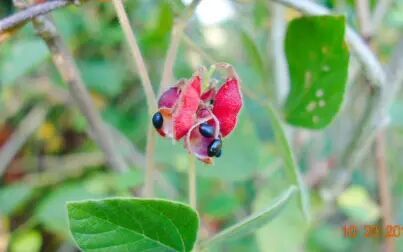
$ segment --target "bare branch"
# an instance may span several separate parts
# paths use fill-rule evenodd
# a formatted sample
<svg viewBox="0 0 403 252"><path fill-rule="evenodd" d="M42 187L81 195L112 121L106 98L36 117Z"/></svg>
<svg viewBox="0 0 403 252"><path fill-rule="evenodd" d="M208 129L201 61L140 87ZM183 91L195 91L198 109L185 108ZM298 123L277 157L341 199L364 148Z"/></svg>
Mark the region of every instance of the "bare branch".
<svg viewBox="0 0 403 252"><path fill-rule="evenodd" d="M51 11L56 9L61 8L74 3L74 0L52 0L54 1L49 1L29 7L25 9L10 16L0 20L0 35L21 26L22 25L38 16L43 15Z"/></svg>
<svg viewBox="0 0 403 252"><path fill-rule="evenodd" d="M78 69L74 61L72 54L58 33L56 28L52 21L47 17L41 16L34 19L33 24L39 35L46 43L51 52L53 61L70 90L70 92L75 102L88 121L94 135L94 139L103 151L109 164L115 169L120 171L128 169L127 165L121 156L116 150L109 132L105 129L105 125L101 117L97 111L89 93L85 86Z"/></svg>
<svg viewBox="0 0 403 252"><path fill-rule="evenodd" d="M0 149L0 176L2 175L7 167L13 159L18 152L29 138L37 129L41 125L45 118L47 113L47 109L39 104L37 107L33 108L25 118L21 122L18 127L4 146Z"/></svg>
<svg viewBox="0 0 403 252"><path fill-rule="evenodd" d="M357 0L356 3L356 7L358 19L360 27L361 34L365 39L369 39L372 33L372 24L371 22L369 1L367 0Z"/></svg>
<svg viewBox="0 0 403 252"><path fill-rule="evenodd" d="M284 43L286 28L285 12L285 8L279 4L273 3L271 7L273 16L272 21L272 28L269 46L270 51L271 49L274 68L273 72L277 95L276 96L278 103L281 103L286 97L288 93L289 87L289 78L288 67L284 47Z"/></svg>

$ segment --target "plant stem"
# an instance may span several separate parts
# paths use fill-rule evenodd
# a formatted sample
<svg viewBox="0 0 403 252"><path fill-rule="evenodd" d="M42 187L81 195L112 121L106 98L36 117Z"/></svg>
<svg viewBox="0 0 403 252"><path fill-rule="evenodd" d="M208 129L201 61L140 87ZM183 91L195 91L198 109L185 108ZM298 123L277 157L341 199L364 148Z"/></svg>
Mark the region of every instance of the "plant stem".
<svg viewBox="0 0 403 252"><path fill-rule="evenodd" d="M156 139L156 134L154 129L151 124L150 126L149 124L147 131L147 135L146 156L146 161L147 167L145 173L145 182L144 191L143 193L145 197L152 197L154 194L154 183L155 175L154 162L154 158Z"/></svg>
<svg viewBox="0 0 403 252"><path fill-rule="evenodd" d="M197 208L197 190L196 171L196 162L194 157L190 155L189 160L188 179L188 183L189 191L188 189L189 196L189 200L190 206L196 210Z"/></svg>
<svg viewBox="0 0 403 252"><path fill-rule="evenodd" d="M171 37L171 41L167 53L166 59L164 65L160 86L160 93L167 88L169 84L172 80L173 72L173 68L177 55L178 48L184 32L184 30L187 24L188 20L192 15L196 7L201 0L193 0L193 1L181 17L176 21L172 30Z"/></svg>
<svg viewBox="0 0 403 252"><path fill-rule="evenodd" d="M392 225L394 224L394 221L392 207L392 199L388 181L388 172L387 161L385 155L386 151L385 140L385 131L380 131L377 136L375 142L375 153L378 175L379 194L381 205L383 221L383 226ZM386 238L384 245L385 245L384 250L386 252L392 252L396 251L396 246L395 239Z"/></svg>
<svg viewBox="0 0 403 252"><path fill-rule="evenodd" d="M130 51L133 57L139 73L145 93L148 107L148 112L150 117L157 109L157 102L156 98L144 60L139 47L135 36L132 30L128 16L126 12L123 4L121 0L113 0L113 3L123 30L127 41L129 45ZM148 197L152 197L154 193L153 186L154 188L154 170L155 134L151 126L149 126L147 130L146 162L146 171L145 176L144 195Z"/></svg>
<svg viewBox="0 0 403 252"><path fill-rule="evenodd" d="M135 61L135 63L139 73L145 93L148 107L149 114L152 115L156 110L156 98L149 76L146 66L145 62L142 55L135 36L132 30L129 19L125 10L123 4L121 0L112 0L119 19L122 28L128 44L132 55Z"/></svg>

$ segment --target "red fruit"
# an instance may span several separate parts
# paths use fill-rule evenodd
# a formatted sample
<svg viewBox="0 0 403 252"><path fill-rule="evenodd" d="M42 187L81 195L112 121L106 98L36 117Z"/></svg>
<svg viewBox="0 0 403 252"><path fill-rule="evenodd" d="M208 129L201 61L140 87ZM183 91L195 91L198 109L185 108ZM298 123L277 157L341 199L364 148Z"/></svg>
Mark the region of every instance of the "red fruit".
<svg viewBox="0 0 403 252"><path fill-rule="evenodd" d="M230 77L225 83L218 91L216 96L213 108L213 113L217 118L220 124L220 130L223 137L224 137L230 134L236 126L238 120L238 116L241 109L243 105L243 99L241 93L239 80L234 77Z"/></svg>
<svg viewBox="0 0 403 252"><path fill-rule="evenodd" d="M177 106L173 115L174 137L177 140L179 140L188 133L189 129L195 124L196 120L196 113L200 103L201 89L202 84L200 76L195 76L184 88L178 101Z"/></svg>

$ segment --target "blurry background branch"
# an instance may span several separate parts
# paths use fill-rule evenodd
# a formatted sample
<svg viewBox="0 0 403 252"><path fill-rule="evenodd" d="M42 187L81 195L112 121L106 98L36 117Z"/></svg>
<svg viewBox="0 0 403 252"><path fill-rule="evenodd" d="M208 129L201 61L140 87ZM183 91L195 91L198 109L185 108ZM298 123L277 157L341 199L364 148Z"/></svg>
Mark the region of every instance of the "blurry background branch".
<svg viewBox="0 0 403 252"><path fill-rule="evenodd" d="M0 150L0 177L18 152L28 139L37 129L41 125L45 118L47 113L48 109L41 105L38 105L32 109L28 114L20 123L18 127L14 132L6 143Z"/></svg>
<svg viewBox="0 0 403 252"><path fill-rule="evenodd" d="M47 16L41 16L34 19L33 24L39 35L46 43L51 52L53 61L70 90L71 95L79 108L88 121L94 135L94 139L105 154L107 160L110 166L119 171L127 170L128 166L124 161L113 144L112 137L106 129L101 117L96 109L91 97L82 80L78 69L74 61L71 53L58 33L56 28L52 21Z"/></svg>
<svg viewBox="0 0 403 252"><path fill-rule="evenodd" d="M4 18L0 20L0 34L10 31L19 27L38 16L45 14L53 10L67 6L76 2L78 2L74 0L52 0L54 1L49 1L32 6L28 7L27 8L16 13L8 17Z"/></svg>

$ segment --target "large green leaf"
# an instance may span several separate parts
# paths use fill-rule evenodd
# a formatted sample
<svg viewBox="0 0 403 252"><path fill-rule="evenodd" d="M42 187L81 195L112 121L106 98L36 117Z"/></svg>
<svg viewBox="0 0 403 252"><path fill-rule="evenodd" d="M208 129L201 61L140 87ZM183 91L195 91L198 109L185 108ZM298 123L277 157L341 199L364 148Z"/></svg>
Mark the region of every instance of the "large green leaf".
<svg viewBox="0 0 403 252"><path fill-rule="evenodd" d="M323 128L330 124L340 109L345 94L347 79L349 59L349 52L344 40L345 30L345 20L344 16L312 16L295 19L289 24L286 36L285 45L286 54L288 62L291 81L291 89L285 107L285 117L288 123L298 126L314 129L318 129Z"/></svg>
<svg viewBox="0 0 403 252"><path fill-rule="evenodd" d="M287 176L290 178L291 182L298 186L299 190L299 205L305 216L309 221L310 217L310 207L309 196L298 167L296 162L290 145L286 136L284 128L276 112L271 104L267 103L267 107L268 117L271 119L273 130L275 134L276 141L280 150L284 163L286 170Z"/></svg>
<svg viewBox="0 0 403 252"><path fill-rule="evenodd" d="M272 205L262 211L257 213L234 225L224 230L209 240L208 240L202 244L202 247L209 247L229 239L232 239L246 235L262 227L272 220L283 208L287 203L296 190L296 186L291 186L288 190L283 193L276 199Z"/></svg>
<svg viewBox="0 0 403 252"><path fill-rule="evenodd" d="M72 202L67 205L71 231L75 240L83 251L143 251L147 250L151 251L191 251L196 240L199 224L198 214L186 205L179 203L165 200L153 199L133 199L117 198L97 201L92 201Z"/></svg>

